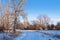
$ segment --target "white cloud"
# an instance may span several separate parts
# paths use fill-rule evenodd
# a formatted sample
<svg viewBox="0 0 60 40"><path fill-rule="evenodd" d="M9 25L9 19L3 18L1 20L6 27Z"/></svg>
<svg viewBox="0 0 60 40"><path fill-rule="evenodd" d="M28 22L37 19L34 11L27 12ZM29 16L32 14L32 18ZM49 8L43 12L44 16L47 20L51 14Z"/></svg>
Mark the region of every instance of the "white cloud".
<svg viewBox="0 0 60 40"><path fill-rule="evenodd" d="M57 22L60 22L60 18L51 18L51 23L56 25Z"/></svg>

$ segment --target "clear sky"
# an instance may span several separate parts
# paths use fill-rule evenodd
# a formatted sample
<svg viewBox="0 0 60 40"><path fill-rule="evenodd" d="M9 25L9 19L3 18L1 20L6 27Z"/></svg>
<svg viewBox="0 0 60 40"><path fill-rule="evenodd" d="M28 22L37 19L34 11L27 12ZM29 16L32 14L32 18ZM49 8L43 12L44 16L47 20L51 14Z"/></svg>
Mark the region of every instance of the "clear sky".
<svg viewBox="0 0 60 40"><path fill-rule="evenodd" d="M55 22L60 21L60 0L26 0L26 2L24 8L25 11L28 15L29 20L32 21L30 20L35 20L36 19L38 15L42 14L46 14L52 19L53 23L57 23ZM3 3L6 4L7 2L7 0L4 0Z"/></svg>
<svg viewBox="0 0 60 40"><path fill-rule="evenodd" d="M57 23L55 22L60 21L60 0L27 0L25 7L25 11L27 12L30 20L32 20L36 19L38 15L42 14L46 14L52 19L53 23Z"/></svg>

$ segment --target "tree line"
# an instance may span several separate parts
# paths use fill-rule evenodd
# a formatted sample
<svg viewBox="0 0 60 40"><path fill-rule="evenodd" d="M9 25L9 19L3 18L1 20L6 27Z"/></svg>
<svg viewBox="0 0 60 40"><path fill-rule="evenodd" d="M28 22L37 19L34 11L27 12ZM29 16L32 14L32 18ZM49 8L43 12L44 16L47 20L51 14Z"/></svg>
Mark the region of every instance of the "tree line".
<svg viewBox="0 0 60 40"><path fill-rule="evenodd" d="M22 29L25 30L23 29L30 30L60 30L60 22L56 22L58 23L55 25L51 23L50 25L51 20L50 17L49 17L46 15L39 15L36 20L33 20L30 25L29 21L28 24L27 28L24 28L25 25L22 23L20 23L17 25L21 27L18 27Z"/></svg>
<svg viewBox="0 0 60 40"><path fill-rule="evenodd" d="M23 9L24 6L23 5L25 4L25 0L16 0L16 1L15 0L8 0L8 3L6 5L5 4L3 4L3 2L0 3L0 31L4 31L4 30L12 30L15 31L15 29L21 29L21 30L60 30L60 22L57 22L57 25L54 25L54 24L49 24L50 23L50 17L48 17L47 15L38 15L38 17L36 18L36 20L31 21L31 24L29 22L27 13ZM23 18L23 23L20 22L20 17L22 17ZM3 1L1 0L1 1ZM5 5L5 6L4 5Z"/></svg>

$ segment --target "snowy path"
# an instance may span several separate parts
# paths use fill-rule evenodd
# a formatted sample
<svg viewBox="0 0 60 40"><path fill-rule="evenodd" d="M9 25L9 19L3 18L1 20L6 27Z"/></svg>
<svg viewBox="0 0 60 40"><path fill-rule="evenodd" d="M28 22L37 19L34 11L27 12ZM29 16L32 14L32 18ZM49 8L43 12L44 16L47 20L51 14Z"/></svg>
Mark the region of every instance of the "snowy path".
<svg viewBox="0 0 60 40"><path fill-rule="evenodd" d="M33 33L32 31L27 31L27 30L26 31L24 30L22 31L23 32L22 35L20 35L14 38L10 37L10 40L60 40L60 31L57 31L55 30L55 31L54 30L53 31L52 30L51 31L48 30L48 31L40 31L38 30L38 31L34 31ZM0 38L2 40L2 36L3 34L0 34ZM57 36L56 37L53 37L53 34L55 36L57 33L58 37ZM59 37L59 38L58 38ZM8 39L9 40L9 39Z"/></svg>

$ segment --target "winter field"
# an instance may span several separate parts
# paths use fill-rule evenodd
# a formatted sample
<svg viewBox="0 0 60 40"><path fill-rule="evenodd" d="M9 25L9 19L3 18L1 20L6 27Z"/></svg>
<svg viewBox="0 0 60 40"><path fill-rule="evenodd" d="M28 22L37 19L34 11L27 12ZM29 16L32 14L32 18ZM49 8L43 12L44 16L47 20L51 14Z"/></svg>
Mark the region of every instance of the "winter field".
<svg viewBox="0 0 60 40"><path fill-rule="evenodd" d="M30 30L21 30L22 34L19 35L15 37L14 36L10 36L6 33L0 33L0 40L60 40L60 30L38 30L34 31Z"/></svg>

